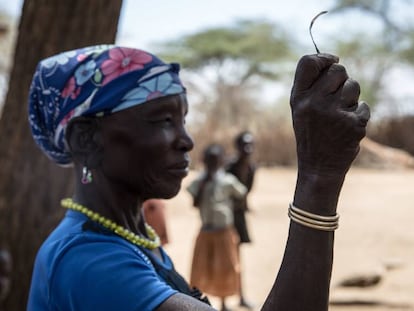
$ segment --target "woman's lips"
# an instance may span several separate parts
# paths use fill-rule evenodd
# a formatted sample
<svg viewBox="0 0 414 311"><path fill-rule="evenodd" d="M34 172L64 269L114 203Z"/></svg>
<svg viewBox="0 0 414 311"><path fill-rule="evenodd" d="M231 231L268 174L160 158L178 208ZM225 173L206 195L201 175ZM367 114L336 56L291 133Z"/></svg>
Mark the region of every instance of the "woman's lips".
<svg viewBox="0 0 414 311"><path fill-rule="evenodd" d="M189 163L188 161L184 161L173 165L171 166L169 166L168 171L172 174L179 177L183 178L187 176L189 172Z"/></svg>

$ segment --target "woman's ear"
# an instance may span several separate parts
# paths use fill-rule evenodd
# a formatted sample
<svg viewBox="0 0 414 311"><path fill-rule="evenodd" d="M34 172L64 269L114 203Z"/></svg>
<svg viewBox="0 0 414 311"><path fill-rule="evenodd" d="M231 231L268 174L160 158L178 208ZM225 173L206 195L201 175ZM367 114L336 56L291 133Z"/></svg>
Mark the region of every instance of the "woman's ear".
<svg viewBox="0 0 414 311"><path fill-rule="evenodd" d="M100 164L102 157L103 145L99 128L99 122L97 118L78 117L70 121L66 129L66 140L75 162L79 162L91 169L96 167Z"/></svg>

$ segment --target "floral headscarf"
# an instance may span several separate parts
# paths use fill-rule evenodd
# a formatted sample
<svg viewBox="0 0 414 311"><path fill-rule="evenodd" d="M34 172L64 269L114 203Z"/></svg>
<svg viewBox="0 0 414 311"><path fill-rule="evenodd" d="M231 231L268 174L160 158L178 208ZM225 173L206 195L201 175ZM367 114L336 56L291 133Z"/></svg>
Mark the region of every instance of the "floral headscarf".
<svg viewBox="0 0 414 311"><path fill-rule="evenodd" d="M154 55L138 49L122 47L111 45L99 45L66 52L42 60L38 65L32 81L29 96L29 120L34 140L46 154L50 158L62 166L70 165L72 161L65 138L65 129L70 120L79 116L101 116L113 113L148 101L152 99L169 95L186 92L178 76L179 64L166 64Z"/></svg>

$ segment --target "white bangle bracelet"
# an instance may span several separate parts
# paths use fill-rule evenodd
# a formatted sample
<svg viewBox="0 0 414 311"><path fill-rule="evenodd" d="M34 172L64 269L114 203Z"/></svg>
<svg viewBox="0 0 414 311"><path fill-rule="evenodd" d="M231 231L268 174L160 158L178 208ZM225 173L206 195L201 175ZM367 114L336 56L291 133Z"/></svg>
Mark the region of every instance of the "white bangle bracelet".
<svg viewBox="0 0 414 311"><path fill-rule="evenodd" d="M293 221L304 226L319 230L326 231L332 231L336 230L339 226L339 215L337 214L330 216L324 216L316 214L311 213L303 210L296 207L290 202L288 213L288 215L292 221Z"/></svg>

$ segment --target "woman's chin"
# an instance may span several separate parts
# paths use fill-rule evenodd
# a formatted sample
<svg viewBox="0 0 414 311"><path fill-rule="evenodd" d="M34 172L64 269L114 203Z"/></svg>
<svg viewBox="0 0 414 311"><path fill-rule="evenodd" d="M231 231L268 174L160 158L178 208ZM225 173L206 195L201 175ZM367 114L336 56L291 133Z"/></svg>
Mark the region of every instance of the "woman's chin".
<svg viewBox="0 0 414 311"><path fill-rule="evenodd" d="M170 183L170 184L158 187L157 188L159 189L153 189L152 193L149 193L145 196L149 198L169 199L170 199L176 196L179 192L181 188L181 182L178 184L179 183L175 184Z"/></svg>

